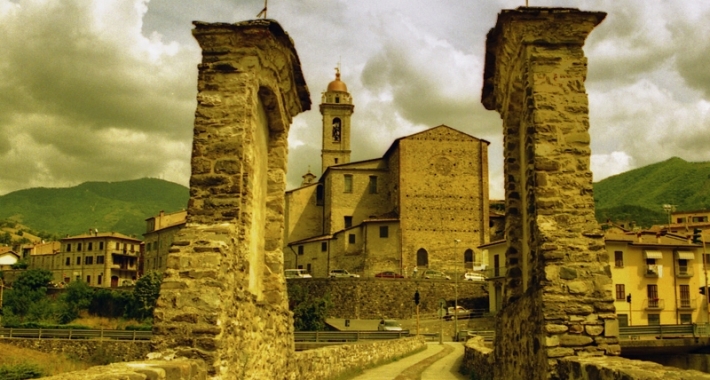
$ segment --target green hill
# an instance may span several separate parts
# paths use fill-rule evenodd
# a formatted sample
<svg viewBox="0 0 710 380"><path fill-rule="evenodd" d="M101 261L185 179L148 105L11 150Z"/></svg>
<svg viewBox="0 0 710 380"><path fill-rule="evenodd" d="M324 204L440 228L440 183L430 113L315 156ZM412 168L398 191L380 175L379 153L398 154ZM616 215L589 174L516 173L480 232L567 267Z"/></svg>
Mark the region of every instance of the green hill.
<svg viewBox="0 0 710 380"><path fill-rule="evenodd" d="M34 188L16 191L0 197L0 218L18 222L35 230L60 235L74 235L87 232L89 228L96 228L100 231L111 231L141 237L145 230L145 219L158 214L161 210L167 212L177 211L186 208L189 197L189 191L185 186L162 180L145 178L136 180L117 182L89 182L70 188Z"/></svg>
<svg viewBox="0 0 710 380"><path fill-rule="evenodd" d="M706 209L710 208L710 162L688 162L676 157L664 161L613 176L594 184L594 193L596 209L596 217L599 222L604 222L608 219L615 221L635 221L639 226L648 227L653 224L660 224L667 223L668 217L662 206L668 204L675 206L676 211L688 211Z"/></svg>

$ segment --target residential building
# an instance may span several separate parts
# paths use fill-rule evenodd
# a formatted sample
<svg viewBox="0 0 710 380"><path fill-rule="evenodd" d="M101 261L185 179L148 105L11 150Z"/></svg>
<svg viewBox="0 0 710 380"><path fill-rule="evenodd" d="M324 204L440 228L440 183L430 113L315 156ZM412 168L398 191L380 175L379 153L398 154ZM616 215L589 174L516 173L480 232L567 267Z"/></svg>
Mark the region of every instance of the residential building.
<svg viewBox="0 0 710 380"><path fill-rule="evenodd" d="M707 273L703 265L702 246L694 243L687 237L674 234L651 231L642 231L621 234L607 233L605 238L611 269L616 311L621 326L634 325L678 324L707 322L708 300L700 294L700 288L707 283Z"/></svg>
<svg viewBox="0 0 710 380"><path fill-rule="evenodd" d="M323 94L320 109L322 116L322 156L323 173L317 181L310 171L305 175L302 186L286 192L284 243L285 268L305 269L315 277L326 277L331 269L344 269L368 278L382 271L391 271L410 276L425 268L444 270L452 273L473 269L476 259L481 257L475 248L489 241L488 167L487 155L489 142L469 135L444 124L412 135L396 139L381 158L350 162L350 120L354 107L346 86L337 75Z"/></svg>
<svg viewBox="0 0 710 380"><path fill-rule="evenodd" d="M489 312L494 314L501 309L505 286L506 267L505 264L505 255L507 244L506 239L499 239L478 247L482 254L488 258L488 266L483 272L487 279L487 284L489 296Z"/></svg>
<svg viewBox="0 0 710 380"><path fill-rule="evenodd" d="M162 211L157 215L146 219L147 228L144 237L144 253L142 263L141 273L152 271L164 271L167 267L167 257L174 238L178 231L184 227L186 223L187 213L186 209L175 212L166 214Z"/></svg>
<svg viewBox="0 0 710 380"><path fill-rule="evenodd" d="M114 232L100 233L95 230L91 230L86 234L67 237L60 240L60 249L56 251L44 249L30 256L30 268L43 268L49 270L53 273L53 280L58 284L81 280L95 287L113 287L133 285L134 281L138 279L138 262L140 255L141 240Z"/></svg>
<svg viewBox="0 0 710 380"><path fill-rule="evenodd" d="M13 265L17 263L20 259L20 255L19 255L8 246L0 246L0 271L5 270L11 270Z"/></svg>

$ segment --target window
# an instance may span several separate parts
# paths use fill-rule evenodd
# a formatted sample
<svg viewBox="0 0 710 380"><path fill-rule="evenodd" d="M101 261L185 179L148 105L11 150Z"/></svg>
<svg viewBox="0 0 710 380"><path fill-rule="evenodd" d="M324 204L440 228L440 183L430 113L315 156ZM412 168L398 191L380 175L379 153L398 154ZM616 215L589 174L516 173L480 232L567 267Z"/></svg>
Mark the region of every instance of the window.
<svg viewBox="0 0 710 380"><path fill-rule="evenodd" d="M616 297L615 297L617 301L625 301L626 299L625 284L617 284L615 285L616 289Z"/></svg>
<svg viewBox="0 0 710 380"><path fill-rule="evenodd" d="M120 243L116 242L115 247L116 250L120 250Z"/></svg>
<svg viewBox="0 0 710 380"><path fill-rule="evenodd" d="M93 256L86 256L85 259L85 265L89 265L93 264Z"/></svg>
<svg viewBox="0 0 710 380"><path fill-rule="evenodd" d="M708 221L708 217L706 216L701 216L699 217L692 217L692 223L703 223Z"/></svg>
<svg viewBox="0 0 710 380"><path fill-rule="evenodd" d="M87 249L88 251L92 251L93 249L93 243L91 242L88 243L88 247Z"/></svg>
<svg viewBox="0 0 710 380"><path fill-rule="evenodd" d="M87 284L91 284L91 277L92 276L88 275L87 274L86 279Z"/></svg>
<svg viewBox="0 0 710 380"><path fill-rule="evenodd" d="M345 228L347 228L352 227L352 216L344 216L344 222Z"/></svg>
<svg viewBox="0 0 710 380"><path fill-rule="evenodd" d="M298 264L297 269L303 269L303 265L299 265Z"/></svg>
<svg viewBox="0 0 710 380"><path fill-rule="evenodd" d="M691 306L690 291L690 286L686 284L682 285L679 285L680 295L680 301L679 299L680 305L678 305L682 308L690 308Z"/></svg>
<svg viewBox="0 0 710 380"><path fill-rule="evenodd" d="M311 263L307 264L306 269L306 271L310 273L312 268L311 264L309 264Z"/></svg>
<svg viewBox="0 0 710 380"><path fill-rule="evenodd" d="M657 308L659 305L658 292L658 288L656 284L649 284L648 286L647 284L647 289L648 307L651 308Z"/></svg>
<svg viewBox="0 0 710 380"><path fill-rule="evenodd" d="M675 223L685 223L686 219L684 218L677 218L677 222Z"/></svg>
<svg viewBox="0 0 710 380"><path fill-rule="evenodd" d="M72 247L71 244L67 244L66 247L66 252L70 252L72 251Z"/></svg>
<svg viewBox="0 0 710 380"><path fill-rule="evenodd" d="M619 327L628 327L628 315L626 314L617 314L617 318L619 323Z"/></svg>
<svg viewBox="0 0 710 380"><path fill-rule="evenodd" d="M340 103L340 98L336 96L335 99L335 103L337 103L335 104Z"/></svg>
<svg viewBox="0 0 710 380"><path fill-rule="evenodd" d="M341 120L338 118L334 118L332 124L332 138L333 142L340 142L341 138Z"/></svg>
<svg viewBox="0 0 710 380"><path fill-rule="evenodd" d="M102 275L100 275L102 274L98 275L97 280L97 285L101 285L102 283Z"/></svg>
<svg viewBox="0 0 710 380"><path fill-rule="evenodd" d="M379 229L379 234L380 238L388 238L388 226L380 226Z"/></svg>
<svg viewBox="0 0 710 380"><path fill-rule="evenodd" d="M354 234L349 234L348 237L349 244L353 244L356 243L356 235Z"/></svg>
<svg viewBox="0 0 710 380"><path fill-rule="evenodd" d="M158 248L158 241L154 241L153 244L153 250L157 250Z"/></svg>
<svg viewBox="0 0 710 380"><path fill-rule="evenodd" d="M692 324L692 314L680 314L680 323L683 324Z"/></svg>
<svg viewBox="0 0 710 380"><path fill-rule="evenodd" d="M648 324L649 326L654 325L660 325L660 314L648 314Z"/></svg>
<svg viewBox="0 0 710 380"><path fill-rule="evenodd" d="M353 186L353 176L349 174L345 174L344 177L344 193L352 193L353 191L352 184Z"/></svg>
<svg viewBox="0 0 710 380"><path fill-rule="evenodd" d="M81 265L81 256L77 256L76 259L76 265Z"/></svg>
<svg viewBox="0 0 710 380"><path fill-rule="evenodd" d="M321 250L322 252L326 252L328 248L328 246L327 242L322 242L321 245Z"/></svg>
<svg viewBox="0 0 710 380"><path fill-rule="evenodd" d="M623 258L623 252L621 251L616 251L614 252L615 262L615 267L619 268L623 268L624 267Z"/></svg>
<svg viewBox="0 0 710 380"><path fill-rule="evenodd" d="M96 257L96 263L99 264L104 264L104 256L102 255Z"/></svg>
<svg viewBox="0 0 710 380"><path fill-rule="evenodd" d="M678 262L678 274L681 275L686 275L690 272L688 272L689 269L688 264L688 260L683 259L679 259Z"/></svg>
<svg viewBox="0 0 710 380"><path fill-rule="evenodd" d="M70 257L67 257L65 261L65 265L68 266L72 265L71 264L71 262Z"/></svg>
<svg viewBox="0 0 710 380"><path fill-rule="evenodd" d="M78 243L77 246L77 252L81 252L82 250L82 243Z"/></svg>
<svg viewBox="0 0 710 380"><path fill-rule="evenodd" d="M338 162L338 158L334 158L334 163L337 164L338 164L339 160Z"/></svg>
<svg viewBox="0 0 710 380"><path fill-rule="evenodd" d="M99 250L103 250L104 248L104 242L99 242Z"/></svg>
<svg viewBox="0 0 710 380"><path fill-rule="evenodd" d="M321 207L324 203L324 190L323 186L319 184L316 188L316 205L321 205Z"/></svg>
<svg viewBox="0 0 710 380"><path fill-rule="evenodd" d="M304 253L304 248L303 246L299 246L297 247L298 253L298 255L303 255Z"/></svg>
<svg viewBox="0 0 710 380"><path fill-rule="evenodd" d="M370 176L369 179L369 193L372 194L376 194L377 192L377 176Z"/></svg>

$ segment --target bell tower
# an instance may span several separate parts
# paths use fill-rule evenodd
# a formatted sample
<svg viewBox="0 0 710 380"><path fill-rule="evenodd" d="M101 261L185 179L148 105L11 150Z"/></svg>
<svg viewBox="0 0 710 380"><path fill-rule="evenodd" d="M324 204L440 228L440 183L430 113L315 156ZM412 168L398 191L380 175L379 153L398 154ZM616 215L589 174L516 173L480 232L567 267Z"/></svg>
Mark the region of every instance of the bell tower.
<svg viewBox="0 0 710 380"><path fill-rule="evenodd" d="M351 162L350 161L350 136L351 116L354 110L351 97L347 90L346 84L340 80L340 69L336 68L336 79L328 84L326 92L322 93L322 102L320 105L320 111L322 115L322 149L321 153L322 161L322 173L330 166Z"/></svg>

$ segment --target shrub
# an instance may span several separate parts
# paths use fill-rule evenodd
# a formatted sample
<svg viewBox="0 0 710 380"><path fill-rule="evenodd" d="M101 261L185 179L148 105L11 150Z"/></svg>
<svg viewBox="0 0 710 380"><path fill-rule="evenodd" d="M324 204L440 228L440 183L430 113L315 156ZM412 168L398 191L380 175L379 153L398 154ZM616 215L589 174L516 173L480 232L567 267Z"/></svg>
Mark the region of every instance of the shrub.
<svg viewBox="0 0 710 380"><path fill-rule="evenodd" d="M5 380L18 380L38 378L44 377L45 375L39 367L35 365L31 364L23 363L12 365L0 365L0 379Z"/></svg>

